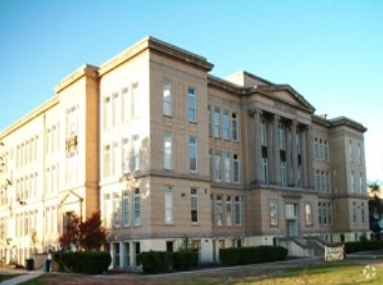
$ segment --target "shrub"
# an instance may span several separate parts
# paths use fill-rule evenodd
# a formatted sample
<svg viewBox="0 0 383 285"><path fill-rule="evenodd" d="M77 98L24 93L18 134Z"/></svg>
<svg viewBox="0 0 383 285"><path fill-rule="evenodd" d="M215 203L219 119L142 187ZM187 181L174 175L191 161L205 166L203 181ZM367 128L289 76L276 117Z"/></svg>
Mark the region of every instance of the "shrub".
<svg viewBox="0 0 383 285"><path fill-rule="evenodd" d="M141 258L143 270L146 273L159 273L168 272L171 270L172 264L172 257L171 253L166 252L154 251L148 251L150 252L145 252L141 253Z"/></svg>
<svg viewBox="0 0 383 285"><path fill-rule="evenodd" d="M174 252L172 253L173 265L175 270L190 270L195 262L195 253L191 250L184 250L186 251L182 251Z"/></svg>
<svg viewBox="0 0 383 285"><path fill-rule="evenodd" d="M373 250L379 250L383 249L383 240L376 240L372 241L365 241L351 242L347 242L345 243L346 253L350 253L362 251Z"/></svg>
<svg viewBox="0 0 383 285"><path fill-rule="evenodd" d="M220 249L220 260L222 264L228 266L248 264L277 261L282 260L286 258L288 252L286 248L278 246L258 246L256 247L228 248Z"/></svg>
<svg viewBox="0 0 383 285"><path fill-rule="evenodd" d="M100 274L106 272L111 262L111 257L108 252L98 251L86 251L82 252L73 252L53 253L53 260L57 262L59 266L63 271L73 273L96 274Z"/></svg>

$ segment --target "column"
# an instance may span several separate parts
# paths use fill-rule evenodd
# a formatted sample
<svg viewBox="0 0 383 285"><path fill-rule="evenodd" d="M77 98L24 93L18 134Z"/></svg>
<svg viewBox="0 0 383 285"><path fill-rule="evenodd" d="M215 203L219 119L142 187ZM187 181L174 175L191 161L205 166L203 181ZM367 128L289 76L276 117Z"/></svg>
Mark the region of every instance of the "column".
<svg viewBox="0 0 383 285"><path fill-rule="evenodd" d="M311 126L308 126L308 128L306 132L306 151L307 157L306 161L307 167L307 179L308 187L313 188L314 188L313 177L313 170L312 151L312 147L311 130Z"/></svg>
<svg viewBox="0 0 383 285"><path fill-rule="evenodd" d="M307 130L305 127L301 132L301 158L302 176L302 186L306 188L309 186L308 183L307 164L307 144L306 142Z"/></svg>
<svg viewBox="0 0 383 285"><path fill-rule="evenodd" d="M292 160L293 178L293 185L296 186L297 186L298 182L298 164L297 149L296 130L297 126L297 122L298 121L294 120L291 125L291 129L292 151Z"/></svg>
<svg viewBox="0 0 383 285"><path fill-rule="evenodd" d="M286 150L285 148L286 156L286 165L287 181L287 185L291 185L295 183L294 182L292 175L292 150L291 133L290 129L286 126L285 133Z"/></svg>
<svg viewBox="0 0 383 285"><path fill-rule="evenodd" d="M261 136L261 131L260 120L261 110L257 109L253 109L249 111L249 114L252 118L253 135L254 149L254 158L251 165L252 167L251 176L251 180L252 184L256 184L257 185L261 184L262 178L262 159Z"/></svg>
<svg viewBox="0 0 383 285"><path fill-rule="evenodd" d="M280 118L278 115L274 115L273 120L273 142L274 146L273 151L274 151L273 155L274 169L274 176L272 181L276 184L280 184L281 183L280 174L280 156L279 137L279 122Z"/></svg>
<svg viewBox="0 0 383 285"><path fill-rule="evenodd" d="M274 181L274 161L273 156L274 158L273 138L273 125L271 120L267 120L266 125L267 123L267 159L268 175L268 179L267 184Z"/></svg>

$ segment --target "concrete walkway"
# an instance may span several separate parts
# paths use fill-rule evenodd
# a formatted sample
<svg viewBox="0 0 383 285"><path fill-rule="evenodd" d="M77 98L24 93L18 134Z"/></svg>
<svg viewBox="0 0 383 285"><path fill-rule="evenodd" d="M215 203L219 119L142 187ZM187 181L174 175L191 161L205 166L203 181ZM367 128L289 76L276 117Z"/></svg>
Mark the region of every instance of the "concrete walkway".
<svg viewBox="0 0 383 285"><path fill-rule="evenodd" d="M14 285L22 283L38 277L44 274L41 270L27 271L23 270L19 271L11 270L13 271L7 271L7 273L12 274L22 274L18 276L4 281L0 282L1 285ZM5 272L3 271L5 270L1 270L1 273Z"/></svg>

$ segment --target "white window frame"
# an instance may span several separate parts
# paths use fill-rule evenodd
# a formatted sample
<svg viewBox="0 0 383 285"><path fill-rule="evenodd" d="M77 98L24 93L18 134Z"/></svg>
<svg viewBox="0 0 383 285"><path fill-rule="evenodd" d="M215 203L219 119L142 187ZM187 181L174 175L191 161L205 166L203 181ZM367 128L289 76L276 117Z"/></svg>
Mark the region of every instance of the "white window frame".
<svg viewBox="0 0 383 285"><path fill-rule="evenodd" d="M164 161L164 169L171 170L173 169L173 158L172 139L172 132L168 131L165 131L164 134L164 146L163 152L164 150L164 157L163 155Z"/></svg>
<svg viewBox="0 0 383 285"><path fill-rule="evenodd" d="M134 189L133 198L133 209L134 213L133 218L133 225L136 226L140 226L141 224L141 196L139 187Z"/></svg>
<svg viewBox="0 0 383 285"><path fill-rule="evenodd" d="M130 223L130 194L129 190L125 189L124 191L123 189L122 202L122 223L123 227L129 227Z"/></svg>
<svg viewBox="0 0 383 285"><path fill-rule="evenodd" d="M220 138L221 136L221 117L220 108L218 107L214 107L214 137L216 138Z"/></svg>
<svg viewBox="0 0 383 285"><path fill-rule="evenodd" d="M228 110L223 110L223 138L226 140L230 140L230 121L229 114L230 114Z"/></svg>
<svg viewBox="0 0 383 285"><path fill-rule="evenodd" d="M222 181L222 155L220 150L216 150L215 152L214 159L214 175L215 181L220 182Z"/></svg>
<svg viewBox="0 0 383 285"><path fill-rule="evenodd" d="M278 226L278 206L277 201L273 200L269 201L269 210L270 226Z"/></svg>
<svg viewBox="0 0 383 285"><path fill-rule="evenodd" d="M195 123L197 121L196 114L196 92L195 88L191 87L188 87L188 118L189 122Z"/></svg>
<svg viewBox="0 0 383 285"><path fill-rule="evenodd" d="M199 201L198 188L192 187L190 192L191 198L191 223L194 224L198 224L199 222Z"/></svg>
<svg viewBox="0 0 383 285"><path fill-rule="evenodd" d="M239 140L239 127L238 118L236 113L232 113L232 137L233 141L238 142Z"/></svg>
<svg viewBox="0 0 383 285"><path fill-rule="evenodd" d="M312 226L312 207L311 203L306 203L305 206L305 222L306 226Z"/></svg>
<svg viewBox="0 0 383 285"><path fill-rule="evenodd" d="M197 172L198 166L197 168L198 158L198 152L197 137L193 136L189 136L189 144L188 142L189 148L189 168L190 172Z"/></svg>
<svg viewBox="0 0 383 285"><path fill-rule="evenodd" d="M172 111L173 107L172 100L172 93L171 82L169 81L165 81L162 86L163 100L163 115L168 116L172 116Z"/></svg>
<svg viewBox="0 0 383 285"><path fill-rule="evenodd" d="M232 177L231 160L231 154L228 152L223 152L224 164L224 173L225 173L224 177L224 181L227 183L231 183L232 181Z"/></svg>
<svg viewBox="0 0 383 285"><path fill-rule="evenodd" d="M235 196L235 225L237 226L241 226L242 224L242 197L240 196Z"/></svg>
<svg viewBox="0 0 383 285"><path fill-rule="evenodd" d="M236 183L240 183L240 164L239 159L237 154L233 154L233 182Z"/></svg>
<svg viewBox="0 0 383 285"><path fill-rule="evenodd" d="M165 224L168 225L173 225L174 223L174 190L172 186L165 186L164 193L164 200L165 208L164 206L165 214Z"/></svg>

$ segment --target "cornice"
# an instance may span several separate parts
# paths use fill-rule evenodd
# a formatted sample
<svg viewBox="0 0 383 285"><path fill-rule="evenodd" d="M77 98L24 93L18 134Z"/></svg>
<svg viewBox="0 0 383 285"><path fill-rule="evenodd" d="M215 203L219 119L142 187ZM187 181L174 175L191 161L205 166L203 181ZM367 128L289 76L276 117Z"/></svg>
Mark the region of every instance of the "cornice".
<svg viewBox="0 0 383 285"><path fill-rule="evenodd" d="M367 131L367 128L365 127L360 123L348 118L344 116L340 116L342 117L337 117L329 120L331 129L332 128L335 128L340 126L344 126L352 128L363 133Z"/></svg>
<svg viewBox="0 0 383 285"><path fill-rule="evenodd" d="M55 86L54 90L56 94L60 92L67 87L85 76L85 77L96 78L98 77L98 67L92 65L86 64L76 70L66 77Z"/></svg>

